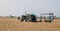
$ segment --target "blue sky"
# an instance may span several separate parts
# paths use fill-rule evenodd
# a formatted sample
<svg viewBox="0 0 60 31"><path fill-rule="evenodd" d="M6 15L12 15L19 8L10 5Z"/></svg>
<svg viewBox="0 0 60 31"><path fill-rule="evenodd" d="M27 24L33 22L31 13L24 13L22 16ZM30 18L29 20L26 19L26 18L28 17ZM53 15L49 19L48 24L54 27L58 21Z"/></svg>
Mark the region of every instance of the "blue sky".
<svg viewBox="0 0 60 31"><path fill-rule="evenodd" d="M38 16L39 16L40 13L53 12L55 14L53 15L60 16L59 12L60 14L60 0L0 0L0 16L9 16L10 14L14 16L19 16L25 13L26 10L28 14L29 12L30 14L33 13Z"/></svg>

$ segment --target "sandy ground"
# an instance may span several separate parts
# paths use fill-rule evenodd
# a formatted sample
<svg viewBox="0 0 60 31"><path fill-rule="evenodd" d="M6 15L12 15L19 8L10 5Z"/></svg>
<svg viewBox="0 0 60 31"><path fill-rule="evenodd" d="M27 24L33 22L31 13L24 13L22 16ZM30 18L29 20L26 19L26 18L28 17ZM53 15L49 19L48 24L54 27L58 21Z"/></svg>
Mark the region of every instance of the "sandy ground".
<svg viewBox="0 0 60 31"><path fill-rule="evenodd" d="M0 18L0 31L60 31L60 19L55 19L57 20L52 21L52 23L48 23L47 21L47 23L43 22L39 23L41 22L21 22L16 18Z"/></svg>

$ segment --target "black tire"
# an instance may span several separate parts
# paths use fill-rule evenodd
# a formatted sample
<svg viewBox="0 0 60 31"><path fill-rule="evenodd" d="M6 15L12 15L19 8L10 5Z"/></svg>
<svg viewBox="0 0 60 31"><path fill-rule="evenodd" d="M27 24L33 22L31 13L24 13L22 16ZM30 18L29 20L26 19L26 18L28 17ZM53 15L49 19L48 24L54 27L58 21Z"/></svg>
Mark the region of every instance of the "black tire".
<svg viewBox="0 0 60 31"><path fill-rule="evenodd" d="M40 22L42 22L41 20Z"/></svg>
<svg viewBox="0 0 60 31"><path fill-rule="evenodd" d="M51 21L48 22L51 23Z"/></svg>
<svg viewBox="0 0 60 31"><path fill-rule="evenodd" d="M20 20L20 17L18 17L18 20Z"/></svg>

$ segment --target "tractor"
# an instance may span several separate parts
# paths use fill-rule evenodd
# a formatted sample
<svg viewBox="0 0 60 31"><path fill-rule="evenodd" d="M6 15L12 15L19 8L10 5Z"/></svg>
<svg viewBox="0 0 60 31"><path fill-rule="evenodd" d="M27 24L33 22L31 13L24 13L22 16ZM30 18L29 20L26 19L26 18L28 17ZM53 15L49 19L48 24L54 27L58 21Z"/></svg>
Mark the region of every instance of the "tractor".
<svg viewBox="0 0 60 31"><path fill-rule="evenodd" d="M29 15L31 14L26 14L28 15L22 15L21 18L19 17L18 16L18 20L21 20L23 23L24 19L26 22L36 22L36 16L33 14Z"/></svg>

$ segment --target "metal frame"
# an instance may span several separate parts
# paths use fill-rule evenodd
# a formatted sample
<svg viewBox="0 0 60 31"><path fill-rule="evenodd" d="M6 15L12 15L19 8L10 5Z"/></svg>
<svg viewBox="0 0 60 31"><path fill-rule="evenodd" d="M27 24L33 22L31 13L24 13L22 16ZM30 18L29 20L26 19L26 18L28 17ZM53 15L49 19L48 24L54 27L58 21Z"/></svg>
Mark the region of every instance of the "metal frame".
<svg viewBox="0 0 60 31"><path fill-rule="evenodd" d="M53 13L43 13L41 14L40 23L42 21L42 17L44 18L44 22L46 20L45 17L46 17L46 15L48 15L48 21L53 21ZM44 17L43 16L44 16ZM52 17L51 16L52 16Z"/></svg>

